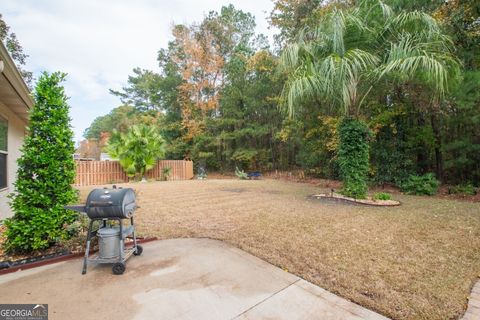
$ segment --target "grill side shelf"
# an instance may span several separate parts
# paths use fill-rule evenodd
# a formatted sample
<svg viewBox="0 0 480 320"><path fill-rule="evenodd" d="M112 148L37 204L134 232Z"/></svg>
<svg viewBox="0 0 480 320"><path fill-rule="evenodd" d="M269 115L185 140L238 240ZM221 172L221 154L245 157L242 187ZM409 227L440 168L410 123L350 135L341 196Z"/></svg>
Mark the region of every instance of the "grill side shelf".
<svg viewBox="0 0 480 320"><path fill-rule="evenodd" d="M86 211L86 206L84 205L67 205L63 207L65 208L64 209L70 210L82 213L85 213Z"/></svg>

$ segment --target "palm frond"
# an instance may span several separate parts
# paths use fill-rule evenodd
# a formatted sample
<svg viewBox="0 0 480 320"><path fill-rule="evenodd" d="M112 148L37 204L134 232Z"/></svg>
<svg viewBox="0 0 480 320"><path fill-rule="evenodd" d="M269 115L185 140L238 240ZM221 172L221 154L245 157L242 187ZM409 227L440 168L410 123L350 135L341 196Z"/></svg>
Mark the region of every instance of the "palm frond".
<svg viewBox="0 0 480 320"><path fill-rule="evenodd" d="M280 59L279 67L281 71L287 71L295 69L299 62L299 51L301 50L301 46L297 43L292 43L288 45L287 45L282 52Z"/></svg>
<svg viewBox="0 0 480 320"><path fill-rule="evenodd" d="M345 20L345 16L342 10L334 10L331 18L332 32L332 47L333 51L340 55L343 55L345 50L344 42Z"/></svg>
<svg viewBox="0 0 480 320"><path fill-rule="evenodd" d="M378 4L382 11L382 13L385 19L387 19L393 16L393 10L389 5L382 1L378 1Z"/></svg>
<svg viewBox="0 0 480 320"><path fill-rule="evenodd" d="M440 34L440 29L436 20L425 12L417 11L404 11L397 15L391 22L391 26L395 28L396 32L401 33L405 31L411 32L415 30L417 31L422 30L426 31L430 34Z"/></svg>
<svg viewBox="0 0 480 320"><path fill-rule="evenodd" d="M298 108L298 104L303 100L307 98L311 98L317 96L320 92L319 88L320 88L319 80L316 76L312 75L303 75L292 78L288 81L282 91L282 100L287 102L285 104L287 113L290 117L294 117L295 113Z"/></svg>
<svg viewBox="0 0 480 320"><path fill-rule="evenodd" d="M383 0L360 0L359 4L352 9L341 10L334 8L327 14L320 18L316 27L311 29L305 29L298 41L290 45L282 52L280 63L284 71L288 71L289 77L282 92L282 99L288 112L292 116L301 104L303 99L319 98L324 102L333 104L344 109L347 114L357 114L360 106L379 80L389 76L403 81L413 79L429 84L434 90L436 96L443 96L452 84L459 76L459 63L452 53L452 42L450 38L443 35L436 21L429 15L419 11L395 13Z"/></svg>
<svg viewBox="0 0 480 320"><path fill-rule="evenodd" d="M401 78L411 79L421 77L433 88L439 97L443 96L449 89L450 82L454 82L459 76L460 65L457 59L453 55L448 52L438 50L439 43L420 43L416 42L414 37L409 36L405 36L397 43L392 43L386 63L381 69L379 76L384 77L385 75L394 74Z"/></svg>

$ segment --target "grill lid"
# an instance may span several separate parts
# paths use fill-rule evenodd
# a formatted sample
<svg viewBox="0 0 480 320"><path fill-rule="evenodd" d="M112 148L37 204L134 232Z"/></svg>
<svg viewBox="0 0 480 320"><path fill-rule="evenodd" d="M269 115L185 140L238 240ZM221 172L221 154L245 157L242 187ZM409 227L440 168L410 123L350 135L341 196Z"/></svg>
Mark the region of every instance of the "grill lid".
<svg viewBox="0 0 480 320"><path fill-rule="evenodd" d="M87 198L85 211L90 218L107 218L111 217L122 218L127 218L134 214L136 207L135 201L136 199L133 189L129 188L121 189L108 189L95 189L91 191Z"/></svg>

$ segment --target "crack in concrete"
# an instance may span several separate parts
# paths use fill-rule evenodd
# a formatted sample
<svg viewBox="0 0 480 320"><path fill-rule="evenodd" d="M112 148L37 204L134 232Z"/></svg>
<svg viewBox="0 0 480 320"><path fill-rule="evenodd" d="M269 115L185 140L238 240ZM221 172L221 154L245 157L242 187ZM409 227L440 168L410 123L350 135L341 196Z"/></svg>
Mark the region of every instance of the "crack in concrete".
<svg viewBox="0 0 480 320"><path fill-rule="evenodd" d="M271 294L271 295L260 301L254 305L232 318L232 320L237 319L244 314L258 306L264 302L268 300L276 295L281 292L294 285L301 280L303 280L300 278L295 281L291 283L287 286Z"/></svg>

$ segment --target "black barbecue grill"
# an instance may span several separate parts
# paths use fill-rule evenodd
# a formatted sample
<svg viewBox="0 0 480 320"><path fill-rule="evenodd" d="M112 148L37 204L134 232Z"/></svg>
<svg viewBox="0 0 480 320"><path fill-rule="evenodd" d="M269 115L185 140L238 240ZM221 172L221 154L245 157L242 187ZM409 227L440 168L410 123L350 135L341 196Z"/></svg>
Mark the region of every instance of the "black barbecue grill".
<svg viewBox="0 0 480 320"><path fill-rule="evenodd" d="M82 274L86 274L88 262L101 263L112 263L112 270L114 274L122 274L125 270L125 262L132 255L140 255L143 250L141 246L137 244L133 215L137 207L135 194L132 188L117 188L114 185L113 188L95 189L90 192L85 205L81 205L65 206L65 208L86 214L90 219ZM99 251L97 255L90 258L89 254L91 241L93 237L98 237L99 241ZM125 248L125 238L133 238L133 248ZM126 219L130 219L130 226L124 227L122 221ZM94 222L98 222L98 226L94 231Z"/></svg>

